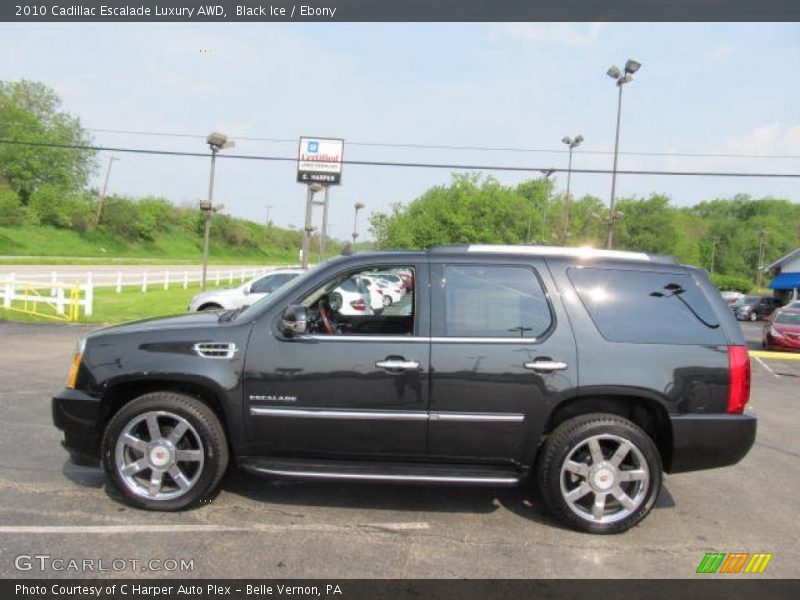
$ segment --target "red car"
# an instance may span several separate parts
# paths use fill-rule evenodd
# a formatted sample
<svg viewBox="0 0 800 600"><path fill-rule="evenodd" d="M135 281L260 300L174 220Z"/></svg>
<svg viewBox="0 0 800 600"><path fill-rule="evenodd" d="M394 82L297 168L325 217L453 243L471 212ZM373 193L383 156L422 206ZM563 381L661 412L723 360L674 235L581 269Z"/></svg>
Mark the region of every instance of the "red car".
<svg viewBox="0 0 800 600"><path fill-rule="evenodd" d="M763 346L768 349L779 350L800 351L800 309L789 309L785 307L774 312L771 316L767 318L767 322L764 327Z"/></svg>

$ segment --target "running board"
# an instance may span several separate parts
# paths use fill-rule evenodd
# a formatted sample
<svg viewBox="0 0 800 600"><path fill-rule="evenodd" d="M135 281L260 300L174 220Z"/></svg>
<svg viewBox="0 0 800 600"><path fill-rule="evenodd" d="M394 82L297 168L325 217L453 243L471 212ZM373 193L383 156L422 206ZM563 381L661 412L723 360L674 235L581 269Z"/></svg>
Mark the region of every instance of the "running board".
<svg viewBox="0 0 800 600"><path fill-rule="evenodd" d="M391 463L340 461L331 462L305 459L288 460L242 457L238 462L240 468L247 472L261 476L313 480L418 484L433 484L496 487L515 487L522 481L524 474L519 470L512 467L494 467L413 463Z"/></svg>

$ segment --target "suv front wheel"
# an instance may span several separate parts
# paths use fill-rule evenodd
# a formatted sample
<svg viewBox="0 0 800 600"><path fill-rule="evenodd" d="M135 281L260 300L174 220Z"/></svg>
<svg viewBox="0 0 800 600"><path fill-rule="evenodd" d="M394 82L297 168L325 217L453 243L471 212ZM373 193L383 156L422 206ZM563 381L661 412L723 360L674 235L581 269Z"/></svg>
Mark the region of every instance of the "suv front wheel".
<svg viewBox="0 0 800 600"><path fill-rule="evenodd" d="M144 395L128 403L114 415L106 428L102 442L102 456L104 468L129 502L141 508L168 511L181 509L210 494L216 486L227 468L228 449L224 430L218 418L210 407L193 397L171 392L157 392Z"/></svg>
<svg viewBox="0 0 800 600"><path fill-rule="evenodd" d="M622 532L634 526L649 513L660 491L662 479L662 462L658 450L650 437L640 428L626 419L612 414L597 413L578 416L559 425L552 433L542 449L537 466L537 478L545 503L552 513L568 525L585 532L605 534Z"/></svg>

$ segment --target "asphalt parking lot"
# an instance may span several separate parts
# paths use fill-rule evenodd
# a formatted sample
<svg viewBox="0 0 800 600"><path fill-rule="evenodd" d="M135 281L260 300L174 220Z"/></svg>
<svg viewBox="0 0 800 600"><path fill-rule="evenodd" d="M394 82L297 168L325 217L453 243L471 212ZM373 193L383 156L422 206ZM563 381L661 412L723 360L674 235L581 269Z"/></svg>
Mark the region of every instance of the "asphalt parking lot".
<svg viewBox="0 0 800 600"><path fill-rule="evenodd" d="M66 459L50 417L50 396L62 387L75 341L90 328L83 326L0 323L4 351L0 372L0 577L162 577L465 578L613 577L624 578L692 577L705 552L770 552L774 557L762 577L800 577L798 498L800 491L800 380L800 361L753 359L753 391L750 407L760 418L757 444L739 466L667 477L657 506L645 521L625 534L607 537L590 536L563 529L542 511L538 498L527 489L508 490L383 486L336 483L274 483L232 471L224 479L221 492L211 503L183 513L150 513L126 507L98 469L73 466ZM17 570L18 556L47 555L54 559L102 560L107 567L117 558L127 562L123 571L86 572L45 569ZM193 560L191 572L141 570L146 561ZM743 328L753 349L760 348L760 324L744 323Z"/></svg>

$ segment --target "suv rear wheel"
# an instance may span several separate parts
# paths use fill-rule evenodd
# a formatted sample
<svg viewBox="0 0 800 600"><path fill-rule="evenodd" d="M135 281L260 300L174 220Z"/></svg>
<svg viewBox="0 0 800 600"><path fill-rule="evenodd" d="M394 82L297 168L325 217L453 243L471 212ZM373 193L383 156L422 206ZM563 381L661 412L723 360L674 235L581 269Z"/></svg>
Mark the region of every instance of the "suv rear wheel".
<svg viewBox="0 0 800 600"><path fill-rule="evenodd" d="M212 492L227 468L228 451L225 433L219 420L210 407L195 398L172 392L157 392L144 395L126 404L109 422L102 439L102 455L104 468L129 502L141 508L166 511L182 509Z"/></svg>
<svg viewBox="0 0 800 600"><path fill-rule="evenodd" d="M573 418L559 425L550 436L541 452L537 467L537 478L545 503L553 514L571 527L585 532L605 534L622 532L634 526L649 513L660 491L662 479L662 462L658 450L650 437L640 428L626 419L612 414L596 413Z"/></svg>

